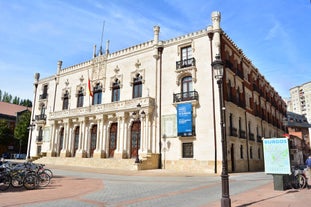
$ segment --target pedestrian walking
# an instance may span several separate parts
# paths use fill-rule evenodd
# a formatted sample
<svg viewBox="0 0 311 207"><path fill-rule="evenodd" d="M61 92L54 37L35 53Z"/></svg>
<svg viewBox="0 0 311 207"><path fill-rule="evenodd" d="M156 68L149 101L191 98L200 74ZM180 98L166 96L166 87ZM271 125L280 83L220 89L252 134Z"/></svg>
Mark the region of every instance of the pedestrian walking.
<svg viewBox="0 0 311 207"><path fill-rule="evenodd" d="M309 190L311 186L311 155L309 155L309 156L305 162L305 163L307 167L306 172L307 182L307 186Z"/></svg>

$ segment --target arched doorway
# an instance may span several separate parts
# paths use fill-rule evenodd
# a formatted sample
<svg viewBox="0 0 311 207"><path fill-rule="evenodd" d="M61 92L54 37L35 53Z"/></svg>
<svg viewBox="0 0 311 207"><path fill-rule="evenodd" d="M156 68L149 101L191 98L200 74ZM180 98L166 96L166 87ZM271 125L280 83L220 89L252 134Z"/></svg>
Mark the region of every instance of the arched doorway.
<svg viewBox="0 0 311 207"><path fill-rule="evenodd" d="M90 144L90 148L89 157L93 157L94 151L96 148L97 132L97 125L93 125L91 129L91 135Z"/></svg>
<svg viewBox="0 0 311 207"><path fill-rule="evenodd" d="M75 128L74 133L74 139L73 148L73 152L72 156L75 157L76 153L77 149L78 151L79 141L79 134L80 128L79 126Z"/></svg>
<svg viewBox="0 0 311 207"><path fill-rule="evenodd" d="M140 133L141 125L140 121L134 121L131 128L131 147L130 156L131 158L135 158L140 147Z"/></svg>
<svg viewBox="0 0 311 207"><path fill-rule="evenodd" d="M59 141L58 145L57 156L61 156L60 155L62 149L64 137L64 128L62 127L59 134Z"/></svg>
<svg viewBox="0 0 311 207"><path fill-rule="evenodd" d="M110 129L109 144L109 153L108 157L114 157L114 152L116 148L117 131L117 127L118 127L117 123L112 123Z"/></svg>

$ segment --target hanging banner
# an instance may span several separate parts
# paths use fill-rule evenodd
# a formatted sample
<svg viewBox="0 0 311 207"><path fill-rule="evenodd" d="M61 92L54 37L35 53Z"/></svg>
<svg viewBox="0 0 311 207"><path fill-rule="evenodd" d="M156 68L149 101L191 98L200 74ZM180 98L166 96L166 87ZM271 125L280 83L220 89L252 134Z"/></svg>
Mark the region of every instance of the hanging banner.
<svg viewBox="0 0 311 207"><path fill-rule="evenodd" d="M265 173L272 174L291 174L290 165L289 147L288 140L287 138L270 138L268 139L264 139L263 142L264 155Z"/></svg>
<svg viewBox="0 0 311 207"><path fill-rule="evenodd" d="M184 104L178 104L177 107L177 120L178 136L193 136L192 125L192 104L190 103L186 103Z"/></svg>

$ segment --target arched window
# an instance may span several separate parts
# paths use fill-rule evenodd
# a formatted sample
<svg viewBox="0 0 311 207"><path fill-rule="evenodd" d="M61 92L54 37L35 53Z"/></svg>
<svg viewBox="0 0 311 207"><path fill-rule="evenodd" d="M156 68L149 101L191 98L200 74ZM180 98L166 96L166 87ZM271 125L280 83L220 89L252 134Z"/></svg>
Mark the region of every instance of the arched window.
<svg viewBox="0 0 311 207"><path fill-rule="evenodd" d="M182 79L182 85L181 89L182 97L183 100L186 100L192 97L193 89L192 82L192 78L191 76L187 76Z"/></svg>
<svg viewBox="0 0 311 207"><path fill-rule="evenodd" d="M137 74L133 81L133 98L143 97L142 96L142 76L141 78L140 74Z"/></svg>
<svg viewBox="0 0 311 207"><path fill-rule="evenodd" d="M102 88L100 84L98 82L95 87L93 89L93 105L100 104L101 104L102 96Z"/></svg>
<svg viewBox="0 0 311 207"><path fill-rule="evenodd" d="M120 81L117 79L116 79L112 86L112 102L120 101Z"/></svg>
<svg viewBox="0 0 311 207"><path fill-rule="evenodd" d="M77 107L83 107L84 97L83 89L82 86L78 92L77 101Z"/></svg>
<svg viewBox="0 0 311 207"><path fill-rule="evenodd" d="M63 97L63 110L67 110L68 109L69 99L69 95L68 91L66 91Z"/></svg>

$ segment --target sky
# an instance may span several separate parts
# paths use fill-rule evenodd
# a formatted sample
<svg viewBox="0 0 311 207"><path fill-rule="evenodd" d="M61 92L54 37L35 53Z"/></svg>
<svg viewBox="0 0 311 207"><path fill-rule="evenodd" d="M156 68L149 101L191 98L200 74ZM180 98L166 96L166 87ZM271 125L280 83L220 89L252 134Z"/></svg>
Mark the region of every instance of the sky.
<svg viewBox="0 0 311 207"><path fill-rule="evenodd" d="M49 77L56 74L58 60L63 60L63 68L92 59L94 45L100 46L101 40L104 48L106 40L110 41L110 52L118 51L153 39L153 26L160 25L160 40L166 40L204 29L211 24L211 12L216 11L221 11L221 27L224 31L243 52L276 91L284 98L289 97L289 89L311 81L311 0L159 0L36 0L0 0L0 90L21 98L33 100L33 89L34 73L39 72L41 78ZM103 24L104 31L102 36Z"/></svg>

